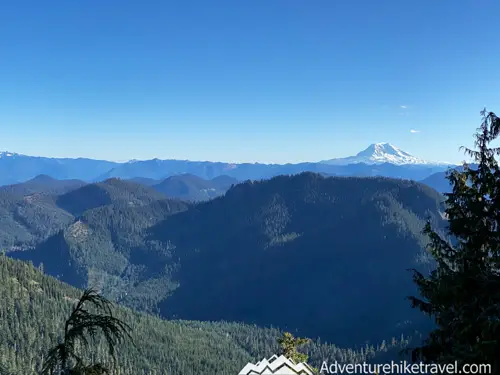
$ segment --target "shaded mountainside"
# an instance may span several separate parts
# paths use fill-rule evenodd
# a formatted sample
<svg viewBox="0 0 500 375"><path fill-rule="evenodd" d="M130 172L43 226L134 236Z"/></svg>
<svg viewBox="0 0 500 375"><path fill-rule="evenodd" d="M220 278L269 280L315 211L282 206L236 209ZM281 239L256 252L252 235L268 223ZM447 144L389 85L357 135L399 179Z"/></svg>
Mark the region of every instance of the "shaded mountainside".
<svg viewBox="0 0 500 375"><path fill-rule="evenodd" d="M160 183L153 186L154 189L162 193L169 198L176 198L188 201L205 201L224 194L233 184L237 184L239 181L228 176L219 176L210 180L206 180L191 174L183 174L181 175L173 176L169 177Z"/></svg>
<svg viewBox="0 0 500 375"><path fill-rule="evenodd" d="M139 184L112 179L98 184L87 184L78 180L56 180L44 175L42 175L24 183L0 187L0 248L7 251L24 250L38 244L52 235L67 227L74 222L75 217L90 209L117 202L121 202L131 207L147 205L155 201L164 200L164 196L155 190Z"/></svg>
<svg viewBox="0 0 500 375"><path fill-rule="evenodd" d="M410 320L423 318L410 308L405 298L414 288L408 268L425 266L423 248L427 239L420 233L428 216L435 225L444 225L441 215L441 197L437 192L419 183L381 178L327 178L309 173L289 177L281 176L268 181L242 184L230 189L226 195L179 214L153 228L151 236L173 247L173 257L180 258L180 269L174 275L180 286L160 307L163 315L200 320L234 320L266 325L297 328L302 335L334 339L343 346L383 339L384 335L397 333Z"/></svg>
<svg viewBox="0 0 500 375"><path fill-rule="evenodd" d="M259 360L276 353L278 349L276 341L281 334L278 330L234 323L210 323L183 321L166 321L121 307L114 314L132 327L132 337L136 347L127 341L118 346L117 371L123 374L164 374L175 375L208 374L232 375L239 372L247 362ZM82 292L42 273L29 265L0 255L0 314L2 321L0 328L0 363L18 374L34 375L40 371L41 363L49 348L57 343L72 305L80 296ZM394 338L375 346L362 347L356 350L342 348L314 341L303 349L309 354L312 365L319 366L323 360L353 363L365 361L380 362L390 357L395 360L401 347L406 344L404 339L399 341ZM94 348L96 353L95 360L112 366L104 346L98 345Z"/></svg>
<svg viewBox="0 0 500 375"><path fill-rule="evenodd" d="M130 206L141 206L166 198L162 194L150 187L133 182L113 178L102 182L87 185L62 195L57 198L57 205L76 216L81 215L87 210L114 203L120 201L125 203Z"/></svg>
<svg viewBox="0 0 500 375"><path fill-rule="evenodd" d="M108 297L143 310L153 310L158 302L166 297L175 286L170 277L171 258L167 246L160 246L157 241L147 239L144 231L171 215L188 208L188 204L175 200L160 199L143 205L131 206L128 201L120 201L85 211L74 223L39 245L34 250L12 254L17 259L30 260L37 264L43 263L46 272L78 287L90 285L99 286Z"/></svg>
<svg viewBox="0 0 500 375"><path fill-rule="evenodd" d="M101 285L106 295L131 307L149 311L159 311L162 316L196 320L217 320L238 321L299 331L302 336L318 337L344 345L358 345L366 341L377 342L391 336L421 328L424 318L409 307L405 297L415 291L408 268L416 266L428 267L423 249L427 239L420 233L428 216L436 226L443 225L440 194L428 187L415 182L382 178L327 178L310 172L295 176L280 176L267 181L242 183L233 187L222 197L192 206L179 201L146 199L149 203L130 205L130 198L99 201L101 205L80 215L78 221L41 244L33 251L13 254L18 258L44 264L45 271L77 286Z"/></svg>
<svg viewBox="0 0 500 375"><path fill-rule="evenodd" d="M32 250L9 254L14 258L33 261L38 264L44 263L47 272L75 286L101 285L106 294L116 300L123 299L131 305L147 310L168 294L170 282L165 267L167 253L154 241L145 240L144 231L175 212L187 209L188 204L177 200L168 200L160 193L151 188L131 182L111 179L101 183L89 184L53 199L51 208L64 214L65 221L50 228L51 237L35 243L36 247Z"/></svg>
<svg viewBox="0 0 500 375"><path fill-rule="evenodd" d="M53 197L42 193L34 193L24 196L18 192L15 193L6 189L0 189L0 250L13 251L20 250L24 250L37 244L72 223L74 219L72 215L57 206Z"/></svg>

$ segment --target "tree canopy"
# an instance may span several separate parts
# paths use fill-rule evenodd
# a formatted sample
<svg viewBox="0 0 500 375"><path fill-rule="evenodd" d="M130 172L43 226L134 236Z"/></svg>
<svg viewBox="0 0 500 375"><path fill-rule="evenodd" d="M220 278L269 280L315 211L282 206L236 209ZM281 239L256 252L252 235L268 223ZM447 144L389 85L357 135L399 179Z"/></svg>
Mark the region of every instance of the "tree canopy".
<svg viewBox="0 0 500 375"><path fill-rule="evenodd" d="M429 250L436 262L436 268L428 276L414 270L414 280L420 291L420 297L410 297L412 305L435 319L436 327L422 345L412 351L413 359L434 363L486 363L491 365L495 374L500 370L500 235L499 229L500 209L500 169L496 158L500 153L500 148L492 147L492 143L497 139L500 133L500 119L492 112L484 110L481 114L482 122L475 135L475 149L465 149L466 153L477 163L477 167L472 167L465 163L463 170L454 170L449 173L448 178L453 188L452 192L445 194L447 198L446 215L449 221L447 237L437 234L428 222L424 232L430 237Z"/></svg>

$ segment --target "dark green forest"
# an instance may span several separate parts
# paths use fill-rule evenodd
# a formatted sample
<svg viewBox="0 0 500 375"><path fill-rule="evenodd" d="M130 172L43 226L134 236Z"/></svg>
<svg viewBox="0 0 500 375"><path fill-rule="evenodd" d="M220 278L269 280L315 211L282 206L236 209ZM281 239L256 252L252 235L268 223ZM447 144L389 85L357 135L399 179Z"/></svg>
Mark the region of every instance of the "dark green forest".
<svg viewBox="0 0 500 375"><path fill-rule="evenodd" d="M383 178L353 178L325 177L311 172L297 175L276 177L270 180L242 183L233 187L223 196L210 201L193 205L161 198L149 188L116 179L74 190L56 199L59 204L77 217L73 223L38 245L34 250L12 253L13 257L33 261L37 266L42 264L46 272L80 288L98 284L106 296L134 309L156 313L164 317L206 321L222 320L298 329L301 335L333 340L340 345L362 345L365 341L378 342L388 337L425 329L429 321L409 307L404 297L415 288L405 269L415 267L428 268L429 264L423 249L427 240L421 232L427 218L438 227L443 226L441 195L426 186L412 181ZM290 270L298 274L306 272L308 277L290 277ZM290 297L291 291L301 298L300 304Z"/></svg>
<svg viewBox="0 0 500 375"><path fill-rule="evenodd" d="M0 189L0 248L5 251L23 251L32 247L71 224L74 220L73 215L59 207L55 203L55 197L47 194L35 193L25 196L11 192L6 189Z"/></svg>
<svg viewBox="0 0 500 375"><path fill-rule="evenodd" d="M159 374L178 375L211 374L234 375L249 361L256 361L278 351L278 338L283 334L279 330L260 328L256 326L235 323L215 322L167 321L119 306L114 314L130 326L133 341L126 341L118 347L117 368L101 345L84 356L92 362L102 362L110 367L118 374ZM37 373L50 347L57 343L72 305L76 302L82 292L49 276L44 275L37 269L25 263L0 256L0 321L0 363L12 373L28 375ZM341 348L314 340L303 348L310 357L311 363L319 363L323 360L336 360L348 363L369 360L376 361L387 356L397 356L400 350L408 343L404 338L399 337L374 345L369 345L355 349Z"/></svg>
<svg viewBox="0 0 500 375"><path fill-rule="evenodd" d="M234 187L224 196L182 213L153 227L150 233L164 244L173 244L173 258L178 257L180 270L175 276L180 285L159 307L164 315L200 320L241 320L261 325L278 324L283 328L296 327L302 335L324 338L345 345L382 340L389 331L391 335L403 330L422 329L423 321L415 321L419 316L410 310L404 296L413 287L410 279L405 279L406 268L428 266L422 250L427 238L420 233L428 217L438 226L443 225L440 213L441 197L431 189L414 182L380 178L335 178L305 173L293 176L281 176L266 181L245 183ZM267 305L265 309L259 308L259 304ZM390 312L384 308L390 304Z"/></svg>

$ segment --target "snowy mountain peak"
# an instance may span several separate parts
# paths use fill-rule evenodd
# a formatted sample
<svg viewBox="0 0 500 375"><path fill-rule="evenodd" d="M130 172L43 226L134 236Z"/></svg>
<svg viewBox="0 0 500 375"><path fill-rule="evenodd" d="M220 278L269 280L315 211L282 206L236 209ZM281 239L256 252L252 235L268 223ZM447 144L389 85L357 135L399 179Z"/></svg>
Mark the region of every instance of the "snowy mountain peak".
<svg viewBox="0 0 500 375"><path fill-rule="evenodd" d="M416 157L402 150L390 143L373 143L364 150L353 156L342 158L320 161L324 164L337 165L360 164L358 163L371 164L369 165L388 163L396 165L405 165L409 164L418 165L438 165L443 163L430 162Z"/></svg>
<svg viewBox="0 0 500 375"><path fill-rule="evenodd" d="M375 159L381 158L381 159L393 157L398 158L412 158L417 159L410 154L389 143L374 143L376 144L371 144L368 148L358 153L355 157L371 157Z"/></svg>
<svg viewBox="0 0 500 375"><path fill-rule="evenodd" d="M10 157L18 155L18 154L12 152L4 151L0 151L0 158Z"/></svg>

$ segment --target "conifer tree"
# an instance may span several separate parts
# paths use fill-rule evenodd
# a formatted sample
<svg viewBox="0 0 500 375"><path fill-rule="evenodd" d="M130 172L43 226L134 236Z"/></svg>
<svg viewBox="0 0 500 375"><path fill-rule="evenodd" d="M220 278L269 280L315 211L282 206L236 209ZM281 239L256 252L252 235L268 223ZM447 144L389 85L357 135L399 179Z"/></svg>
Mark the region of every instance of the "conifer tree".
<svg viewBox="0 0 500 375"><path fill-rule="evenodd" d="M297 348L310 342L310 340L306 338L295 338L290 332L285 332L282 337L278 338L278 343L280 346L282 356L283 354L287 358L292 360L296 363L305 362L308 360L308 355L297 351Z"/></svg>
<svg viewBox="0 0 500 375"><path fill-rule="evenodd" d="M84 351L94 349L101 333L108 346L108 353L115 360L116 346L124 338L131 339L129 326L119 319L113 316L111 308L111 302L98 294L93 289L87 289L83 294L73 309L72 313L65 323L63 340L49 351L42 370L42 375L94 375L109 374L110 370L100 363L87 365L84 360L85 352L79 352L79 348ZM87 305L93 306L98 312L89 311Z"/></svg>
<svg viewBox="0 0 500 375"><path fill-rule="evenodd" d="M434 319L436 327L420 347L413 349L412 354L413 359L431 363L490 363L495 374L500 371L500 239L499 226L500 204L500 172L497 157L500 153L500 149L491 145L500 135L500 120L493 112L481 111L482 122L475 135L475 150L464 148L466 153L474 160L475 166L464 163L462 171L454 170L447 175L453 189L451 193L446 194L446 214L448 221L448 239L439 234L427 223L424 231L430 238L429 250L436 262L436 268L427 276L413 269L414 280L419 289L421 297L409 297L413 307L419 309Z"/></svg>

